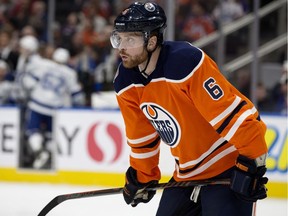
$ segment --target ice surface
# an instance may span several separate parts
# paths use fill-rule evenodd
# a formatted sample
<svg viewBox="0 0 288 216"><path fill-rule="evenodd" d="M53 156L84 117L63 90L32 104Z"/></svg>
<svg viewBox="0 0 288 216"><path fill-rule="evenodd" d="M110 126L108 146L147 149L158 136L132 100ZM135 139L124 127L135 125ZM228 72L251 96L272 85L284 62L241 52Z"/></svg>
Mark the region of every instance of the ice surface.
<svg viewBox="0 0 288 216"><path fill-rule="evenodd" d="M65 185L37 184L0 182L0 201L1 205L0 212L0 216L37 216L41 209L51 200L58 195L62 194L93 190L103 188L97 187L85 187ZM121 194L96 197L84 198L80 199L68 200L55 207L47 216L111 216L154 216L158 205L161 193L160 190L153 199L148 204L139 204L135 209L125 204ZM288 216L287 204L287 200L279 199L266 199L257 203L257 216Z"/></svg>

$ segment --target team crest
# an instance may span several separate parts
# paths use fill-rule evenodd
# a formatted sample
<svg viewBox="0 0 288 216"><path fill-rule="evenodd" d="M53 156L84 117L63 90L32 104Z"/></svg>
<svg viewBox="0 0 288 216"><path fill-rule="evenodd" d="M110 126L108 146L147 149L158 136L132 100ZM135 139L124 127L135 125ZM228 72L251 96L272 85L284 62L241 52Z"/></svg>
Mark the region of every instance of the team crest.
<svg viewBox="0 0 288 216"><path fill-rule="evenodd" d="M156 8L155 8L154 4L150 3L145 3L144 7L147 11L152 12L154 12Z"/></svg>
<svg viewBox="0 0 288 216"><path fill-rule="evenodd" d="M179 142L181 133L180 127L176 119L166 110L160 106L156 104L148 103L143 103L142 105L141 103L141 108L144 114L151 123L155 129L157 131L163 142L173 148L177 146Z"/></svg>

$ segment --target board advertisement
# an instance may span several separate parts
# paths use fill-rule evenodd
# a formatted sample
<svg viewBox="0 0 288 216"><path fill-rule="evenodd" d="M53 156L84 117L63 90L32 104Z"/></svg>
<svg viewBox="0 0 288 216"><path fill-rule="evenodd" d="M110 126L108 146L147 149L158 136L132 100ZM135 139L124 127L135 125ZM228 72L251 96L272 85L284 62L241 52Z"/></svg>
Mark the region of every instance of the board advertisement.
<svg viewBox="0 0 288 216"><path fill-rule="evenodd" d="M0 180L17 181L47 182L56 183L79 184L89 184L121 186L124 181L124 174L129 165L129 154L130 150L126 142L125 129L122 117L119 110L71 109L59 109L54 117L52 151L52 165L50 170L43 170L23 169L19 166L21 143L20 111L16 108L0 108ZM267 175L269 179L269 184L272 189L272 196L281 197L287 197L287 168L288 164L287 157L288 150L287 127L287 117L278 115L262 115L263 120L267 126L266 139L269 152L267 160ZM174 168L174 160L170 154L169 146L161 143L160 166L162 173L162 181L167 181L172 175Z"/></svg>

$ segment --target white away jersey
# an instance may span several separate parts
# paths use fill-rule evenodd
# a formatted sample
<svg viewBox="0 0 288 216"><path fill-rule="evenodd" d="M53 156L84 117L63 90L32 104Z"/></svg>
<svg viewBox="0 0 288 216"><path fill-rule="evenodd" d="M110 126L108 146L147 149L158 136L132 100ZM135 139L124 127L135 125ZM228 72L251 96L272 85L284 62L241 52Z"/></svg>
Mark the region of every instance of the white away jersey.
<svg viewBox="0 0 288 216"><path fill-rule="evenodd" d="M40 113L48 115L52 115L53 109L67 106L71 106L70 98L73 94L77 94L81 91L81 87L77 80L77 76L76 72L67 66L58 64L54 62L47 59L44 59L38 56L33 56L30 60L26 67L24 75L22 81L24 88L30 92L30 96L29 100L28 105L31 109Z"/></svg>

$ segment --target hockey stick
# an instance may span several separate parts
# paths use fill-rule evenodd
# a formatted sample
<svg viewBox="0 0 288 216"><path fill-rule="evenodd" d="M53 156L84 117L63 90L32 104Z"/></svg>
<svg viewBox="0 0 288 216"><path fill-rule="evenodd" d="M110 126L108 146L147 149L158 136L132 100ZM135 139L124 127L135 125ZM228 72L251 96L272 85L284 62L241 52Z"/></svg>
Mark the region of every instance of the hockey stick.
<svg viewBox="0 0 288 216"><path fill-rule="evenodd" d="M49 212L55 207L66 200L84 198L93 197L107 195L119 194L123 192L123 187L119 187L121 188L113 188L100 190L96 190L81 192L67 194L59 195L54 198L42 209L38 215L39 216L44 216ZM202 180L196 181L176 182L160 183L156 185L149 187L146 188L146 190L156 190L169 188L176 187L185 187L198 186L219 185L229 185L230 183L230 179L221 179L217 180Z"/></svg>

